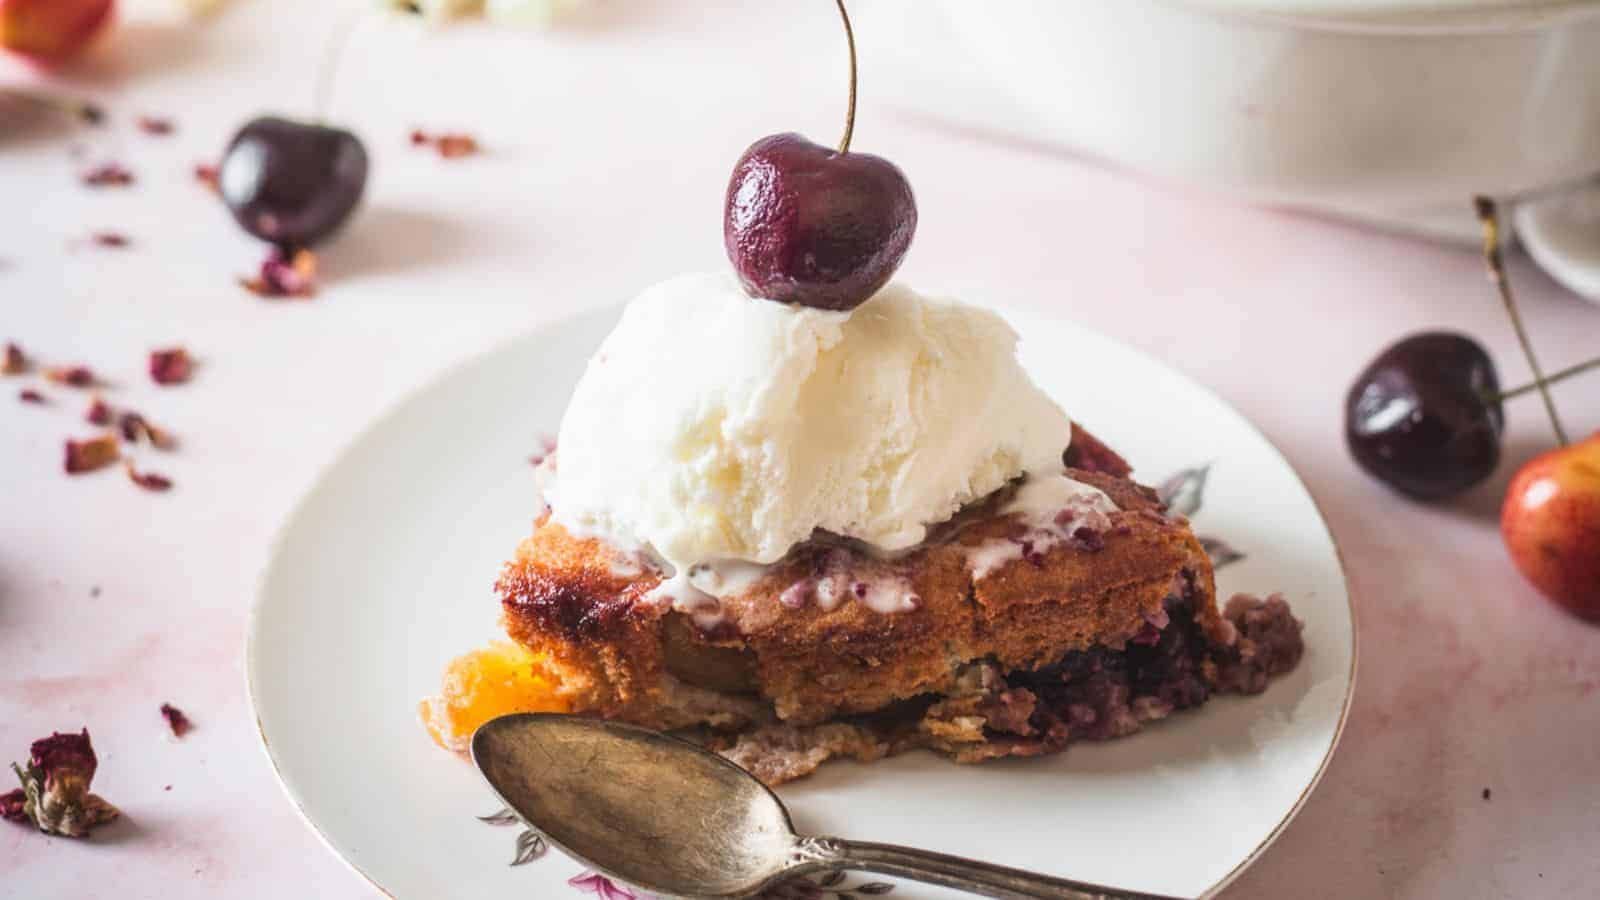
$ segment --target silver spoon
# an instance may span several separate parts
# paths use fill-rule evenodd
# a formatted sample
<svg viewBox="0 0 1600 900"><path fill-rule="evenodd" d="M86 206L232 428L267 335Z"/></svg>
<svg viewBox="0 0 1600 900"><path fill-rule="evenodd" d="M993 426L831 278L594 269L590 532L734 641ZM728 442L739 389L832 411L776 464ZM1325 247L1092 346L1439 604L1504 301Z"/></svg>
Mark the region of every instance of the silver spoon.
<svg viewBox="0 0 1600 900"><path fill-rule="evenodd" d="M721 756L674 737L630 725L565 715L530 713L498 717L479 728L471 741L472 758L495 793L525 822L561 850L605 875L664 898L739 898L753 896L795 877L835 870L863 870L912 879L995 898L1050 898L1054 900L1162 900L1160 896L1108 888L905 847L796 835L785 806L763 783Z"/></svg>

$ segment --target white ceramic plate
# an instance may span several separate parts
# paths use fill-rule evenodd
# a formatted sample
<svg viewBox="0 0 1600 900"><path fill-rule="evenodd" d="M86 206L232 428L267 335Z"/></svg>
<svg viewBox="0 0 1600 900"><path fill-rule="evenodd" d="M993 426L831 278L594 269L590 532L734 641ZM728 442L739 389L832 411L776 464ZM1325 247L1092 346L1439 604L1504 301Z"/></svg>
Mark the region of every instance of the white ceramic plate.
<svg viewBox="0 0 1600 900"><path fill-rule="evenodd" d="M500 566L530 527L535 498L528 456L556 426L584 362L618 314L609 309L543 328L450 372L377 421L329 467L284 527L260 588L249 633L247 678L264 745L289 797L332 849L383 891L402 898L575 897L582 888L614 900L597 880L568 884L583 868L555 851L513 868L519 829L479 822L498 807L469 764L433 746L415 718L417 700L435 691L447 660L496 636L498 606L489 588ZM908 844L1105 884L1187 897L1215 892L1261 852L1294 814L1323 771L1340 732L1353 683L1355 653L1352 614L1336 549L1313 501L1286 461L1244 419L1208 391L1128 347L1062 322L1013 313L1026 366L1072 415L1130 458L1147 482L1210 463L1196 529L1245 555L1217 573L1222 593L1284 591L1305 623L1307 652L1299 668L1256 698L1223 697L1116 742L1077 745L1055 757L959 767L922 751L868 765L840 761L781 791L802 831ZM892 885L891 900L956 896L903 881ZM834 891L887 880L868 876L833 886Z"/></svg>

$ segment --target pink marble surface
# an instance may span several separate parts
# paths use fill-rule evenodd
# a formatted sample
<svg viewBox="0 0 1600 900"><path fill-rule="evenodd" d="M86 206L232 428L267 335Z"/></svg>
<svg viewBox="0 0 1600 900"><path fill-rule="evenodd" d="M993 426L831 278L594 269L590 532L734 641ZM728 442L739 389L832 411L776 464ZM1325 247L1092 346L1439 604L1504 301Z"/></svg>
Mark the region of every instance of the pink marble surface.
<svg viewBox="0 0 1600 900"><path fill-rule="evenodd" d="M16 379L4 382L0 419L0 759L20 757L39 734L88 725L103 759L98 786L127 816L83 844L0 827L0 897L361 897L372 891L321 846L280 793L257 743L240 668L247 611L274 530L317 471L375 412L456 361L534 323L623 297L667 273L718 264L720 196L730 162L752 137L788 127L831 136L839 106L836 74L794 46L833 46L823 17L775 32L750 4L620 3L584 27L547 35L463 29L437 33L369 16L360 23L340 71L330 115L363 133L375 158L370 201L357 224L325 253L329 287L315 303L271 305L243 296L231 281L258 253L189 176L245 117L266 109L308 113L313 69L338 18L312 0L238 4L201 28L138 9L120 34L63 83L104 100L115 121L96 133L0 119L0 332L45 360L89 362L115 382L107 396L175 429L182 450L144 460L178 482L168 496L141 494L116 471L71 480L59 472L61 438L85 432L82 395L52 387L47 408L15 403ZM1543 603L1506 562L1495 525L1498 497L1516 464L1552 444L1536 401L1511 406L1506 464L1491 482L1457 502L1428 508L1400 501L1356 471L1341 446L1339 409L1349 379L1382 345L1415 328L1455 327L1484 341L1512 383L1527 373L1474 253L1189 195L1050 154L941 129L874 105L867 81L856 145L897 159L917 186L922 225L905 273L916 282L1061 313L1137 345L1221 392L1281 446L1319 499L1342 546L1358 608L1362 671L1344 742L1304 812L1227 897L1568 897L1592 894L1600 873L1600 633ZM1552 368L1600 351L1600 310L1565 294L1520 258L1512 265L1539 350ZM413 125L473 130L490 152L450 164L406 146ZM201 360L192 385L157 389L142 374L146 350L181 341ZM1558 399L1574 431L1600 429L1600 381L1565 384ZM89 192L74 177L84 162L115 157L139 175L131 189ZM187 709L197 728L181 742L168 737L156 707L165 700ZM127 119L144 112L174 115L180 130L164 140L137 134ZM127 251L86 248L77 239L101 227L132 235ZM0 67L0 84L32 83L34 74Z"/></svg>

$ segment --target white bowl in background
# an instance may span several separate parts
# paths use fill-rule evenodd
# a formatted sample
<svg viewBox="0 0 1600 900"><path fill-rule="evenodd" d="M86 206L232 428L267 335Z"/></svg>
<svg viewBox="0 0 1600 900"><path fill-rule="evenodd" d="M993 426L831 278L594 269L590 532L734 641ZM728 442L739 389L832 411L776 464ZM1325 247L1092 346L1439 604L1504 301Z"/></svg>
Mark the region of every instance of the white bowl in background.
<svg viewBox="0 0 1600 900"><path fill-rule="evenodd" d="M1479 193L1507 197L1584 181L1600 172L1600 0L987 0L877 0L873 44L913 74L897 73L896 101L926 112L1061 145L1123 166L1262 203L1319 211L1443 237L1477 239L1470 198ZM949 71L950 91L927 90L936 70Z"/></svg>

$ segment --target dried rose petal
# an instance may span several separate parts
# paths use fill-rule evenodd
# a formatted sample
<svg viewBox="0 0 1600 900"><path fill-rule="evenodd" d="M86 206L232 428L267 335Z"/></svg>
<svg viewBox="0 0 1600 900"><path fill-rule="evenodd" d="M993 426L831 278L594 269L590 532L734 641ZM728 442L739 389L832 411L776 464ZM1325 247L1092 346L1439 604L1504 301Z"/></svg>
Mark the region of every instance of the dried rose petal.
<svg viewBox="0 0 1600 900"><path fill-rule="evenodd" d="M53 383L74 387L89 387L94 385L95 377L91 369L85 366L74 366L46 368L43 373L45 378Z"/></svg>
<svg viewBox="0 0 1600 900"><path fill-rule="evenodd" d="M218 166L209 164L197 164L193 169L195 179L215 193L220 193L220 170Z"/></svg>
<svg viewBox="0 0 1600 900"><path fill-rule="evenodd" d="M274 248L262 263L257 277L240 279L241 285L258 296L269 298L309 298L316 294L317 256L307 249L296 249L288 259L280 249Z"/></svg>
<svg viewBox="0 0 1600 900"><path fill-rule="evenodd" d="M192 727L192 723L181 710L169 703L163 703L160 707L160 711L175 737L182 738Z"/></svg>
<svg viewBox="0 0 1600 900"><path fill-rule="evenodd" d="M98 765L88 733L85 728L80 734L56 734L32 743L29 766L25 769L14 763L12 767L21 781L23 797L20 812L23 820L30 821L45 833L71 837L84 837L95 827L115 819L120 814L116 808L88 790ZM11 794L7 794L4 809L6 819L13 819Z"/></svg>
<svg viewBox="0 0 1600 900"><path fill-rule="evenodd" d="M170 489L174 483L168 478L152 472L138 472L131 463L125 463L125 469L131 480L137 485L147 490L157 492L163 492Z"/></svg>
<svg viewBox="0 0 1600 900"><path fill-rule="evenodd" d="M179 347L150 352L148 367L151 377L157 384L164 385L178 384L187 381L192 372L192 361L184 348Z"/></svg>
<svg viewBox="0 0 1600 900"><path fill-rule="evenodd" d="M79 118L84 122L91 125L99 125L105 120L105 114L102 108L94 103L84 102L78 106L77 111Z"/></svg>
<svg viewBox="0 0 1600 900"><path fill-rule="evenodd" d="M146 439L154 448L165 451L169 451L175 449L177 445L177 439L172 433L164 429L157 427L146 422L144 426L144 434Z"/></svg>
<svg viewBox="0 0 1600 900"><path fill-rule="evenodd" d="M26 795L22 788L17 788L0 795L0 819L15 822L25 822L30 821L24 811Z"/></svg>
<svg viewBox="0 0 1600 900"><path fill-rule="evenodd" d="M48 403L46 397L37 390L29 388L24 388L18 394L20 402L41 405Z"/></svg>
<svg viewBox="0 0 1600 900"><path fill-rule="evenodd" d="M432 145L442 158L451 159L475 154L481 150L477 140L470 135L462 133L444 133L433 135L421 130L414 130L409 137L413 146Z"/></svg>
<svg viewBox="0 0 1600 900"><path fill-rule="evenodd" d="M5 345L3 359L0 359L0 374L11 375L25 373L28 368L28 361L22 350L17 344L9 342Z"/></svg>
<svg viewBox="0 0 1600 900"><path fill-rule="evenodd" d="M137 412L129 411L123 413L118 420L118 426L124 439L130 443L147 442L158 449L167 450L173 449L176 445L176 438L168 432L153 425Z"/></svg>
<svg viewBox="0 0 1600 900"><path fill-rule="evenodd" d="M139 116L136 120L137 127L145 134L156 136L163 136L171 134L174 130L174 124L170 119L150 116Z"/></svg>
<svg viewBox="0 0 1600 900"><path fill-rule="evenodd" d="M127 236L118 232L102 231L91 235L90 241L98 246L110 248L123 248L128 246L131 242Z"/></svg>
<svg viewBox="0 0 1600 900"><path fill-rule="evenodd" d="M95 396L85 414L85 418L89 423L100 426L110 425L113 417L111 408L101 397Z"/></svg>
<svg viewBox="0 0 1600 900"><path fill-rule="evenodd" d="M121 432L123 439L131 443L136 443L147 431L147 425L141 415L135 412L125 412L118 419L118 427Z"/></svg>
<svg viewBox="0 0 1600 900"><path fill-rule="evenodd" d="M93 187L118 186L126 186L133 183L134 177L131 172L119 164L113 162L94 167L84 172L81 176L81 180L85 185Z"/></svg>
<svg viewBox="0 0 1600 900"><path fill-rule="evenodd" d="M479 146L476 140L471 136L462 134L447 134L439 137L436 144L439 154L446 159L455 158L474 154L479 151Z"/></svg>
<svg viewBox="0 0 1600 900"><path fill-rule="evenodd" d="M68 439L65 444L64 467L66 474L78 474L93 471L104 467L118 460L120 456L120 449L116 436L108 433L94 438L82 441Z"/></svg>

